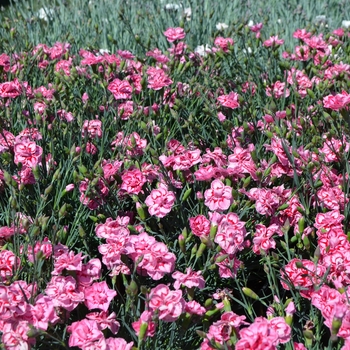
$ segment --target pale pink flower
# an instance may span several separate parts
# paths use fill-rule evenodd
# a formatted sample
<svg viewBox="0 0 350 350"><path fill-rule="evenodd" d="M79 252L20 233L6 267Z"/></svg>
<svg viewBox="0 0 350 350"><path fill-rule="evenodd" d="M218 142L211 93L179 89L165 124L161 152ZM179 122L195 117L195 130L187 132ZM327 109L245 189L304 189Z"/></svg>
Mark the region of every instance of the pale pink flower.
<svg viewBox="0 0 350 350"><path fill-rule="evenodd" d="M35 344L35 338L30 338L27 334L30 330L29 322L22 320L19 321L5 322L3 327L1 331L2 333L2 342L6 349L17 350L28 350L32 347L30 346Z"/></svg>
<svg viewBox="0 0 350 350"><path fill-rule="evenodd" d="M176 281L172 284L176 290L181 288L182 285L187 287L188 288L198 287L199 289L203 289L205 286L205 281L203 277L204 276L201 276L202 271L194 271L190 268L186 268L186 274L184 274L178 271L175 271L172 275L172 276L175 280Z"/></svg>
<svg viewBox="0 0 350 350"><path fill-rule="evenodd" d="M167 186L161 183L158 188L151 191L150 195L146 198L145 203L148 207L149 214L161 218L167 215L171 210L174 204L176 199L175 195L172 191L168 191Z"/></svg>
<svg viewBox="0 0 350 350"><path fill-rule="evenodd" d="M81 255L83 254L81 253L75 254L73 253L75 252L71 251L68 253L64 253L59 256L59 257L55 259L54 266L54 270L52 271L52 275L60 275L64 270L71 271L81 271L82 267L82 260L86 257Z"/></svg>
<svg viewBox="0 0 350 350"><path fill-rule="evenodd" d="M285 83L278 81L277 81L270 87L266 87L266 95L268 96L272 96L272 93L275 98L289 97L288 96L290 95L290 91L289 89L285 87Z"/></svg>
<svg viewBox="0 0 350 350"><path fill-rule="evenodd" d="M211 188L205 191L204 195L205 199L205 205L212 211L222 211L226 210L230 207L233 202L232 192L232 188L229 186L225 186L223 182L217 179L211 182Z"/></svg>
<svg viewBox="0 0 350 350"><path fill-rule="evenodd" d="M85 264L83 264L81 270L76 272L77 280L80 286L87 286L91 284L94 280L98 280L101 276L101 270L102 266L100 260L96 258L90 260Z"/></svg>

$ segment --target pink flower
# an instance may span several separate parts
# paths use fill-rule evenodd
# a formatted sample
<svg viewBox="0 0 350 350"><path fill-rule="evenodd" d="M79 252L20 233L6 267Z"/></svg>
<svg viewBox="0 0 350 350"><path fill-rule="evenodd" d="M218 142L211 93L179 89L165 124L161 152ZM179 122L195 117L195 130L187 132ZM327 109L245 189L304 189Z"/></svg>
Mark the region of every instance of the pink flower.
<svg viewBox="0 0 350 350"><path fill-rule="evenodd" d="M35 344L35 338L30 338L27 334L30 329L29 322L22 320L19 321L5 322L2 329L2 342L6 349L20 350L29 349Z"/></svg>
<svg viewBox="0 0 350 350"><path fill-rule="evenodd" d="M201 271L194 271L190 268L186 268L186 274L180 273L182 272L177 271L172 274L172 277L176 280L173 284L176 290L181 288L181 285L185 286L188 288L198 287L199 289L203 289L205 286L205 281L203 277L201 275Z"/></svg>
<svg viewBox="0 0 350 350"><path fill-rule="evenodd" d="M281 45L285 42L284 41L283 39L279 39L278 36L271 36L268 40L264 41L263 45L266 47L276 46Z"/></svg>
<svg viewBox="0 0 350 350"><path fill-rule="evenodd" d="M272 93L275 98L289 97L288 96L290 95L290 91L289 89L285 87L285 83L278 81L277 81L270 87L266 87L266 95L268 96L272 96Z"/></svg>
<svg viewBox="0 0 350 350"><path fill-rule="evenodd" d="M12 277L14 272L16 272L18 268L19 270L20 264L20 260L12 251L4 249L6 250L0 250L0 282L5 282Z"/></svg>
<svg viewBox="0 0 350 350"><path fill-rule="evenodd" d="M148 88L155 90L159 90L166 86L171 85L173 82L165 73L162 68L155 68L151 67L147 69L148 81Z"/></svg>
<svg viewBox="0 0 350 350"><path fill-rule="evenodd" d="M315 263L309 260L305 259L302 260L294 258L281 270L281 283L284 289L288 290L292 287L296 288L300 293L300 295L306 298L310 299L310 295L314 290L315 286L321 283L323 274L324 275L326 271L326 267L320 264L319 263L316 267Z"/></svg>
<svg viewBox="0 0 350 350"><path fill-rule="evenodd" d="M89 97L87 93L85 91L82 96L82 101L85 105L89 99Z"/></svg>
<svg viewBox="0 0 350 350"><path fill-rule="evenodd" d="M205 237L209 236L210 231L210 227L211 225L209 220L203 215L198 215L195 217L193 217L189 219L189 223L193 234L199 237Z"/></svg>
<svg viewBox="0 0 350 350"><path fill-rule="evenodd" d="M153 337L155 335L156 329L156 323L152 321L153 313L149 311L143 311L138 321L133 322L132 325L133 329L134 329L136 334L139 335L140 329L142 324L147 324L147 329L145 335L145 336L149 337Z"/></svg>
<svg viewBox="0 0 350 350"><path fill-rule="evenodd" d="M67 53L70 47L70 45L71 44L67 43L56 42L52 48L50 50L50 56L51 60L57 59L62 57L65 53Z"/></svg>
<svg viewBox="0 0 350 350"><path fill-rule="evenodd" d="M94 342L104 338L102 331L98 327L97 321L92 320L84 319L80 321L74 322L69 326L67 327L67 331L71 334L69 338L69 347L78 347L83 348L90 345Z"/></svg>
<svg viewBox="0 0 350 350"><path fill-rule="evenodd" d="M214 41L214 45L221 48L224 52L228 52L230 46L233 46L234 42L233 39L229 38L217 37Z"/></svg>
<svg viewBox="0 0 350 350"><path fill-rule="evenodd" d="M206 311L206 309L197 302L194 300L191 301L186 303L185 310L187 312L191 314L202 316Z"/></svg>
<svg viewBox="0 0 350 350"><path fill-rule="evenodd" d="M176 321L183 312L185 306L185 302L182 296L181 290L171 291L165 284L160 284L152 289L149 296L149 307L152 312L158 311L159 315L159 319L167 322L171 322Z"/></svg>
<svg viewBox="0 0 350 350"><path fill-rule="evenodd" d="M102 310L106 312L108 309L109 305L113 298L117 295L116 291L109 289L105 280L102 282L95 282L92 286L86 287L84 291L85 299L84 303L88 308L89 310L94 309L98 309Z"/></svg>
<svg viewBox="0 0 350 350"><path fill-rule="evenodd" d="M345 92L340 93L342 94L331 95L325 96L323 99L323 104L324 108L328 108L334 110L338 110L342 109L347 106L350 102L350 95Z"/></svg>
<svg viewBox="0 0 350 350"><path fill-rule="evenodd" d="M18 96L22 93L22 88L18 80L16 78L14 81L2 83L0 85L0 97L5 98L14 98Z"/></svg>
<svg viewBox="0 0 350 350"><path fill-rule="evenodd" d="M64 270L71 271L81 271L82 267L82 260L83 260L85 256L82 256L82 252L75 255L73 251L68 252L70 253L64 253L55 259L54 268L53 272L52 270L52 275L60 275Z"/></svg>
<svg viewBox="0 0 350 350"><path fill-rule="evenodd" d="M72 65L72 58L69 58L69 60L62 60L58 62L57 63L55 66L55 72L58 72L63 71L64 74L68 76L70 76L70 69Z"/></svg>
<svg viewBox="0 0 350 350"><path fill-rule="evenodd" d="M93 312L86 315L87 319L96 321L100 330L104 330L108 328L113 334L117 333L120 327L119 323L116 319L116 315L114 312L109 315L104 311L100 311L102 312Z"/></svg>
<svg viewBox="0 0 350 350"><path fill-rule="evenodd" d="M124 339L120 338L107 338L106 341L107 349L110 350L131 350L133 346L133 342L127 343Z"/></svg>
<svg viewBox="0 0 350 350"><path fill-rule="evenodd" d="M235 109L239 107L240 106L238 100L238 94L234 92L231 92L227 95L223 95L218 97L217 99L223 107L227 107L233 109Z"/></svg>
<svg viewBox="0 0 350 350"><path fill-rule="evenodd" d="M210 189L206 190L204 194L205 200L204 204L212 211L223 211L228 209L231 205L233 201L232 193L232 189L230 186L226 186L220 180L216 179L216 180L212 181Z"/></svg>
<svg viewBox="0 0 350 350"><path fill-rule="evenodd" d="M105 199L109 192L108 187L104 184L103 180L99 178L94 188L88 179L86 179L80 183L79 188L80 194L80 202L87 206L91 210L97 209L101 205L104 203Z"/></svg>
<svg viewBox="0 0 350 350"><path fill-rule="evenodd" d="M55 307L61 307L68 311L71 311L77 307L79 303L84 302L84 293L77 290L76 280L71 276L63 277L65 276L54 276L48 284L45 290L45 293L52 298Z"/></svg>
<svg viewBox="0 0 350 350"><path fill-rule="evenodd" d="M138 169L137 168L135 169L126 171L122 176L122 184L120 188L125 191L129 194L133 194L138 195L142 190L143 185L146 183L146 179L142 172Z"/></svg>
<svg viewBox="0 0 350 350"><path fill-rule="evenodd" d="M173 42L177 40L181 40L185 38L186 34L183 28L177 27L175 28L168 28L164 33L164 34L169 42Z"/></svg>
<svg viewBox="0 0 350 350"><path fill-rule="evenodd" d="M99 137L97 138L101 138L102 136L102 123L100 120L96 119L94 120L85 120L82 129L82 137L84 137L87 135L92 138Z"/></svg>
<svg viewBox="0 0 350 350"><path fill-rule="evenodd" d="M32 141L20 141L22 142L17 142L14 146L15 157L14 160L15 164L23 163L22 164L22 165L27 167L32 168L41 163L42 157L42 152L43 152L42 148Z"/></svg>
<svg viewBox="0 0 350 350"><path fill-rule="evenodd" d="M85 264L83 264L81 270L76 273L79 286L86 286L90 285L93 281L100 278L101 276L101 268L102 268L100 259L95 258L90 260Z"/></svg>
<svg viewBox="0 0 350 350"><path fill-rule="evenodd" d="M124 80L124 81L118 79L114 79L108 86L108 90L113 94L115 99L131 99L133 90L132 87L128 81Z"/></svg>
<svg viewBox="0 0 350 350"><path fill-rule="evenodd" d="M158 188L151 191L150 195L146 198L145 203L148 207L149 214L161 218L167 215L171 210L174 204L176 199L175 195L172 191L168 191L167 185L160 184Z"/></svg>

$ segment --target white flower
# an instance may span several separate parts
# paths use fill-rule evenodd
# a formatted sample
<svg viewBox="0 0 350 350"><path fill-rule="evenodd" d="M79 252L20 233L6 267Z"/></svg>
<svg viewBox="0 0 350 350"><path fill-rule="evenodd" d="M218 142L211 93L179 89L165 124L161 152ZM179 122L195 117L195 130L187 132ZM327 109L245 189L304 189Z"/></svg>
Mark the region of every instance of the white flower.
<svg viewBox="0 0 350 350"><path fill-rule="evenodd" d="M350 21L346 20L343 20L342 23L342 27L349 28L350 26Z"/></svg>
<svg viewBox="0 0 350 350"><path fill-rule="evenodd" d="M99 52L101 55L108 54L111 52L107 49L99 49Z"/></svg>
<svg viewBox="0 0 350 350"><path fill-rule="evenodd" d="M52 9L46 8L48 7L42 7L44 8L40 8L36 14L39 18L45 21L48 21L49 17L50 19L52 18L54 14L54 10Z"/></svg>
<svg viewBox="0 0 350 350"><path fill-rule="evenodd" d="M316 16L314 21L316 24L325 25L327 22L326 16L324 15L320 15Z"/></svg>
<svg viewBox="0 0 350 350"><path fill-rule="evenodd" d="M180 5L173 3L169 3L165 5L164 8L166 10L172 10L176 11L180 9L181 7Z"/></svg>
<svg viewBox="0 0 350 350"><path fill-rule="evenodd" d="M248 27L252 27L254 24L255 23L251 20L249 20L248 25Z"/></svg>
<svg viewBox="0 0 350 350"><path fill-rule="evenodd" d="M228 28L228 25L224 23L217 23L216 26L217 30L223 30Z"/></svg>
<svg viewBox="0 0 350 350"><path fill-rule="evenodd" d="M208 52L211 52L211 48L207 43L204 47L204 45L197 46L194 51L201 56L206 56Z"/></svg>
<svg viewBox="0 0 350 350"><path fill-rule="evenodd" d="M183 12L184 18L185 16L187 21L188 21L192 20L191 19L192 12L191 7L187 7L189 8L185 8Z"/></svg>

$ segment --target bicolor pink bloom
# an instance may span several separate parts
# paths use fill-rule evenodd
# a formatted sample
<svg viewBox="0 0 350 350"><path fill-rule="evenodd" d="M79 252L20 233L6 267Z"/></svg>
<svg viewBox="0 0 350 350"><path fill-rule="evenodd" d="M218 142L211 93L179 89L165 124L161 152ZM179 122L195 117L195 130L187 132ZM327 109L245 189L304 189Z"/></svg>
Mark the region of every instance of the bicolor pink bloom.
<svg viewBox="0 0 350 350"><path fill-rule="evenodd" d="M168 187L164 184L160 184L158 188L151 191L150 195L146 198L145 203L148 207L149 214L161 218L167 215L171 210L174 204L176 199L175 195L172 191L168 191Z"/></svg>
<svg viewBox="0 0 350 350"><path fill-rule="evenodd" d="M31 168L32 168L41 163L42 159L42 152L43 152L42 148L32 141L23 141L15 144L14 147L15 156L14 161L17 165L20 163L24 166Z"/></svg>
<svg viewBox="0 0 350 350"><path fill-rule="evenodd" d="M119 100L120 99L131 99L133 90L132 87L129 82L125 80L115 79L108 86L108 90L113 94L115 99Z"/></svg>
<svg viewBox="0 0 350 350"><path fill-rule="evenodd" d="M315 263L310 260L293 258L281 271L281 283L284 289L289 290L293 287L299 290L301 296L305 298L310 299L310 295L314 290L315 286L320 284L324 275L326 271L326 267L320 264L315 265Z"/></svg>
<svg viewBox="0 0 350 350"><path fill-rule="evenodd" d="M102 331L98 327L97 321L92 320L84 319L80 321L74 322L69 326L67 327L67 331L71 334L69 338L69 347L78 347L83 348L90 345L94 342L104 338Z"/></svg>
<svg viewBox="0 0 350 350"><path fill-rule="evenodd" d="M177 40L181 40L185 38L186 34L183 28L177 27L176 28L170 27L172 28L168 28L164 33L164 34L169 42L173 42Z"/></svg>
<svg viewBox="0 0 350 350"><path fill-rule="evenodd" d="M158 311L159 319L168 322L172 322L177 320L183 312L186 304L184 299L183 299L181 290L173 291L170 290L169 287L163 284L159 284L159 285L152 289L149 296L149 307L152 312Z"/></svg>
<svg viewBox="0 0 350 350"><path fill-rule="evenodd" d="M86 287L84 291L85 299L85 304L89 310L94 309L98 309L102 310L106 312L108 310L110 303L117 294L116 291L109 289L105 280L102 282L95 282L90 286Z"/></svg>
<svg viewBox="0 0 350 350"><path fill-rule="evenodd" d="M232 187L224 185L224 183L218 179L212 181L210 189L206 190L204 194L205 200L204 204L212 211L222 211L226 210L230 207L233 202L232 191Z"/></svg>
<svg viewBox="0 0 350 350"><path fill-rule="evenodd" d="M234 92L231 92L227 95L223 95L218 97L217 100L220 102L221 106L231 108L231 109L235 109L239 107L238 94Z"/></svg>
<svg viewBox="0 0 350 350"><path fill-rule="evenodd" d="M205 237L209 236L211 224L209 220L203 215L198 215L195 217L193 217L189 219L189 221L190 227L194 235L198 236L199 237Z"/></svg>

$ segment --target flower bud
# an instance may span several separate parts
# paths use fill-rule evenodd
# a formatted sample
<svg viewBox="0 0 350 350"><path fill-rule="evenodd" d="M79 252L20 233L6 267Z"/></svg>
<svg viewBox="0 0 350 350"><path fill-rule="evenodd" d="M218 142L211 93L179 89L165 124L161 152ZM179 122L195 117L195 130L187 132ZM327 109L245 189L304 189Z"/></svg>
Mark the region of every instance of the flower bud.
<svg viewBox="0 0 350 350"><path fill-rule="evenodd" d="M247 287L243 287L242 290L245 295L255 300L259 300L259 298L257 294L249 288Z"/></svg>

